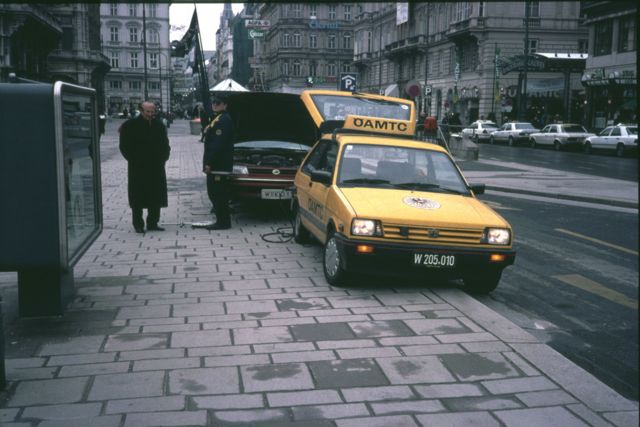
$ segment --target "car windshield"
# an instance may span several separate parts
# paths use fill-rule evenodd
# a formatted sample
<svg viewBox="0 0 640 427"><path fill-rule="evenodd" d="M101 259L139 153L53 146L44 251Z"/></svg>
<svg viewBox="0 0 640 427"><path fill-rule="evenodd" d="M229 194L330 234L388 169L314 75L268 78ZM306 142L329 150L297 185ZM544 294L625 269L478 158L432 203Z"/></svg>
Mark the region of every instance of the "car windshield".
<svg viewBox="0 0 640 427"><path fill-rule="evenodd" d="M524 129L522 130L529 129L536 129L531 125L533 124L527 123L518 123L515 125L516 129Z"/></svg>
<svg viewBox="0 0 640 427"><path fill-rule="evenodd" d="M635 126L633 127L627 127L627 132L632 135L637 135L637 127Z"/></svg>
<svg viewBox="0 0 640 427"><path fill-rule="evenodd" d="M481 127L485 129L497 129L497 126L492 124L481 124Z"/></svg>
<svg viewBox="0 0 640 427"><path fill-rule="evenodd" d="M380 145L358 144L348 144L343 148L339 169L337 183L339 187L354 187L399 188L426 191L462 194L470 194L462 177L452 161L445 153L432 150Z"/></svg>
<svg viewBox="0 0 640 427"><path fill-rule="evenodd" d="M563 131L568 133L571 132L576 132L585 133L587 132L585 128L579 125L563 125L562 127Z"/></svg>
<svg viewBox="0 0 640 427"><path fill-rule="evenodd" d="M390 101L357 96L319 95L313 95L312 98L324 121L333 120L345 120L347 115L355 115L393 119L402 120L410 120L411 109L407 104Z"/></svg>

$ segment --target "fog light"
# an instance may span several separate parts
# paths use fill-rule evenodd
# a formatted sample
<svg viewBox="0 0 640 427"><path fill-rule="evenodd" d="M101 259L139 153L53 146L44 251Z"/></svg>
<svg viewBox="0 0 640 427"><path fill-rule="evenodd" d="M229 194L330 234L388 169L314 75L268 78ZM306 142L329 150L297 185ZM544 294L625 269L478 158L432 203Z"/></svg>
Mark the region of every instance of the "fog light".
<svg viewBox="0 0 640 427"><path fill-rule="evenodd" d="M501 254L491 254L490 257L490 261L493 262L501 262L505 261L506 258L505 255Z"/></svg>
<svg viewBox="0 0 640 427"><path fill-rule="evenodd" d="M357 245L356 251L359 253L373 253L374 251L374 247L370 245Z"/></svg>

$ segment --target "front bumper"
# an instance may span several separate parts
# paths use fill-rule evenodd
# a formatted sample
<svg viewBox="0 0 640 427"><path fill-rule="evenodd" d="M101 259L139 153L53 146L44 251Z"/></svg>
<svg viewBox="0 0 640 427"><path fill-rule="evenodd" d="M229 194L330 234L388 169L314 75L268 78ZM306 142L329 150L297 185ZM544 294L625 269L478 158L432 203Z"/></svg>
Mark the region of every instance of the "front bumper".
<svg viewBox="0 0 640 427"><path fill-rule="evenodd" d="M449 278L461 278L468 275L478 274L492 270L501 270L514 263L516 254L513 249L493 248L450 247L446 246L405 244L401 243L358 240L352 240L341 234L337 234L336 238L341 257L345 260L345 267L350 271L364 273L373 273L387 275L419 275L432 274ZM423 265L415 265L416 254L455 255L455 267L427 267ZM373 253L357 253L357 245L370 245L374 247ZM491 255L495 254L504 255L504 261L491 261Z"/></svg>
<svg viewBox="0 0 640 427"><path fill-rule="evenodd" d="M237 200L241 199L262 200L262 190L290 190L293 186L293 179L289 180L269 181L264 179L255 181L246 178L242 180L234 179L230 180L230 189L232 198Z"/></svg>

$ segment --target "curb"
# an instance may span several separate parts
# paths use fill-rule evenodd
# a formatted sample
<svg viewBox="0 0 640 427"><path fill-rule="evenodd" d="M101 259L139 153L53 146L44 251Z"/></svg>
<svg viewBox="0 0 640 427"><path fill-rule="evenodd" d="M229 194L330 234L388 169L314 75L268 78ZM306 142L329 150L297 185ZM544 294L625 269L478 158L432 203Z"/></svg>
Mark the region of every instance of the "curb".
<svg viewBox="0 0 640 427"><path fill-rule="evenodd" d="M517 189L506 187L493 186L487 185L486 190L500 191L504 192L524 194L534 195L544 197L566 200L578 201L599 204L638 209L639 206L637 202L633 202L613 199L608 199L584 196L570 195L544 192L529 190Z"/></svg>

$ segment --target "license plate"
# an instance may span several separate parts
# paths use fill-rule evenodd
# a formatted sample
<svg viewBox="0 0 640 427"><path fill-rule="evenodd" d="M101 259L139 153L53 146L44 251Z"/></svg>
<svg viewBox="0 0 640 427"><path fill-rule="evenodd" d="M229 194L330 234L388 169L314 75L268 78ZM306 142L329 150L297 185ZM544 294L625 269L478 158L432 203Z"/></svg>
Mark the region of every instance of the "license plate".
<svg viewBox="0 0 640 427"><path fill-rule="evenodd" d="M414 265L418 266L422 266L432 268L451 268L455 267L456 258L455 255L445 254L421 253L414 253L413 258Z"/></svg>
<svg viewBox="0 0 640 427"><path fill-rule="evenodd" d="M270 189L261 189L261 198L264 199L274 200L285 199L292 199L292 192L288 190Z"/></svg>

